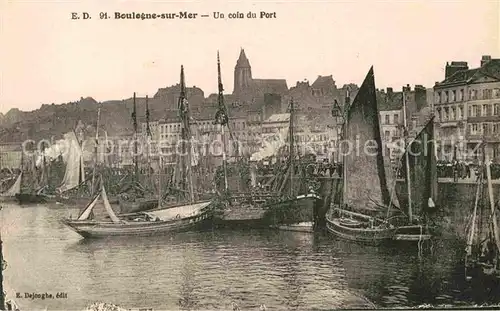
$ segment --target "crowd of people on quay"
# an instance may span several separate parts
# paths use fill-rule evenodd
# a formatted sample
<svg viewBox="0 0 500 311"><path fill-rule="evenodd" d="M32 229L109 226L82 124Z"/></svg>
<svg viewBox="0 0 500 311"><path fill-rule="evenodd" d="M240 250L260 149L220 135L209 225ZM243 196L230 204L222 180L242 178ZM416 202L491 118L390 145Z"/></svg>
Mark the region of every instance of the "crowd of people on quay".
<svg viewBox="0 0 500 311"><path fill-rule="evenodd" d="M485 167L478 161L451 160L449 161L444 160L440 160L436 162L437 178L447 178L452 179L456 181L461 180L475 180L479 174L480 167ZM500 179L500 163L490 163L491 177L493 179ZM398 177L401 178L403 177L401 168L400 168Z"/></svg>

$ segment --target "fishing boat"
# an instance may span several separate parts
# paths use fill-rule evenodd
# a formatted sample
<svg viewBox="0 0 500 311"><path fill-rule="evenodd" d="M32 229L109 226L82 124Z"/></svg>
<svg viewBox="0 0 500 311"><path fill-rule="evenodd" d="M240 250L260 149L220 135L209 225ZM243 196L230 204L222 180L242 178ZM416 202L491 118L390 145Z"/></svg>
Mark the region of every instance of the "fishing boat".
<svg viewBox="0 0 500 311"><path fill-rule="evenodd" d="M261 189L245 194L228 194L229 191L226 153L225 148L225 131L232 135L229 125L229 115L224 102L219 53L217 53L218 85L218 108L214 122L220 126L223 159L222 164L224 183L224 190L226 201L221 214L216 219L217 224L226 225L233 224L263 226L284 230L303 231L310 232L314 230L318 213L316 208L320 199L318 195L304 188L302 184L294 181L301 179L303 170L296 161L294 137L294 126L295 112L293 99L290 103L290 111L288 115L289 125L283 133L284 138L288 136L288 150L282 153L281 157L288 157L288 161L281 167L281 174L272 179L272 192ZM284 148L285 144L282 140L283 144L275 147L274 152ZM238 165L244 165L241 160Z"/></svg>
<svg viewBox="0 0 500 311"><path fill-rule="evenodd" d="M16 176L18 177L14 176L2 181L2 182L7 183L13 179L14 178L15 178L15 182L5 191L0 193L0 202L15 202L16 200L16 195L18 195L21 191L22 171Z"/></svg>
<svg viewBox="0 0 500 311"><path fill-rule="evenodd" d="M66 167L64 176L62 182L56 189L56 202L68 205L74 205L87 204L91 197L85 188L91 177L86 178L82 146L77 137L75 131L71 131L63 135L67 146L66 155Z"/></svg>
<svg viewBox="0 0 500 311"><path fill-rule="evenodd" d="M102 186L101 191L84 209L77 219L64 219L63 223L80 235L85 238L100 238L118 236L144 236L159 235L167 233L187 230L195 228L205 220L209 219L211 214L210 206L210 202L202 202L194 204L174 206L166 209L160 209L136 213L126 216L117 216L111 207L104 186ZM92 211L96 206L100 198L110 219L98 220L92 218Z"/></svg>
<svg viewBox="0 0 500 311"><path fill-rule="evenodd" d="M210 200L198 200L196 194L193 183L192 166L193 166L192 157L191 134L189 120L189 109L185 92L184 69L181 65L181 91L178 106L182 126L181 133L183 155L187 155L187 160L179 159L180 167L180 177L177 181L178 186L186 196L176 204L167 203L163 202L162 188L159 184L158 208L151 210L119 215L114 212L109 202L101 176L101 190L83 210L77 219L64 219L63 223L85 238L98 238L114 236L125 236L129 235L142 236L156 235L179 231L189 230L201 227L210 222L213 215L213 208ZM95 219L92 212L98 202L101 197L107 216L103 221Z"/></svg>
<svg viewBox="0 0 500 311"><path fill-rule="evenodd" d="M354 151L351 145L348 150L342 150L343 160L343 188L342 203L332 208L326 218L327 230L335 236L343 239L373 244L379 244L392 240L397 228L387 221L386 210L397 200L396 196L391 197L388 179L389 173L389 166L384 163L382 143L380 133L379 112L377 106L373 67L371 67L351 105L344 109L344 122L342 130L342 142L357 142ZM363 150L356 149L371 144L372 148L370 152Z"/></svg>
<svg viewBox="0 0 500 311"><path fill-rule="evenodd" d="M398 201L407 206L405 215L401 216L395 216L391 219L391 223L397 226L393 240L404 241L413 241L420 242L431 239L434 234L433 230L434 226L432 219L436 211L436 207L435 203L437 194L437 181L434 133L434 117L431 117L415 138L406 144L406 149L402 158L400 167L404 168L403 175L407 193ZM405 134L407 137L406 122L406 114L404 92L403 93L403 107Z"/></svg>
<svg viewBox="0 0 500 311"><path fill-rule="evenodd" d="M134 171L131 182L126 185L124 191L118 195L118 201L120 209L120 213L130 213L148 210L158 207L158 198L152 196L150 192L145 189L140 182L138 150L137 143L134 142ZM138 136L137 107L136 109L136 93L133 94L133 107L132 118L134 130L134 140L137 142ZM148 97L146 96L146 135L149 140L151 137L151 132L149 126L149 116ZM149 152L147 152L148 164L147 170L148 180L151 186L155 186L151 179L150 171L151 169L149 158Z"/></svg>
<svg viewBox="0 0 500 311"><path fill-rule="evenodd" d="M467 281L473 281L477 286L494 288L488 288L497 294L500 287L500 234L498 210L494 195L491 176L490 161L485 152L483 142L483 163L477 179L477 183L474 208L469 222L465 260L465 273ZM485 181L487 184L487 188L485 192L484 185Z"/></svg>
<svg viewBox="0 0 500 311"><path fill-rule="evenodd" d="M27 188L21 188L21 191L15 195L17 201L20 205L31 204L36 204L45 203L52 199L52 197L44 193L45 189L47 188L48 178L46 167L46 163L44 154L44 150L42 149L40 154L41 158L41 163L40 176L37 176L37 170L36 155L37 154L33 153L33 158L31 162L30 170L28 172L31 178L25 182L29 184ZM22 157L22 163L24 158Z"/></svg>
<svg viewBox="0 0 500 311"><path fill-rule="evenodd" d="M272 183L277 194L277 198L268 199L264 205L266 212L264 216L271 224L270 226L277 229L290 231L313 232L322 219L326 215L320 209L322 201L320 196L304 182L307 176L307 171L301 164L301 160L300 156L296 154L295 135L295 103L291 98L289 109L289 122L287 139L288 147L283 155L287 160L280 171L285 174L278 174L276 179Z"/></svg>

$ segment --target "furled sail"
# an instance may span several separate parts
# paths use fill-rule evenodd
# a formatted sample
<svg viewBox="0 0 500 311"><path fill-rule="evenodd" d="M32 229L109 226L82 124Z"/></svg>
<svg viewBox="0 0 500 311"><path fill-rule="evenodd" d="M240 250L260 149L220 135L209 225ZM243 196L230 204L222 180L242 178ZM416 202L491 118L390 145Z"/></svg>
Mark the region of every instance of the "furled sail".
<svg viewBox="0 0 500 311"><path fill-rule="evenodd" d="M426 211L430 198L434 202L436 201L434 189L437 182L437 177L435 173L435 168L436 162L434 141L433 137L434 125L434 118L431 118L423 128L413 140L409 142L401 159L401 168L406 167L406 159L405 154L408 153L409 166L410 170L410 177L412 209L414 213L419 214ZM399 199L406 206L408 206L408 197L406 193ZM405 169L401 169L406 184L408 180Z"/></svg>
<svg viewBox="0 0 500 311"><path fill-rule="evenodd" d="M363 210L380 211L385 207L389 205L391 201L386 177L387 175L383 157L383 147L380 132L379 115L377 105L373 66L368 73L355 98L348 111L342 153L344 154L346 181L344 195L344 203L356 210ZM348 142L350 146L347 147Z"/></svg>
<svg viewBox="0 0 500 311"><path fill-rule="evenodd" d="M83 153L80 145L76 136L74 132L69 132L64 135L66 143L67 148L66 165L66 169L64 177L61 186L56 190L61 193L72 189L78 186L84 179L84 172Z"/></svg>
<svg viewBox="0 0 500 311"><path fill-rule="evenodd" d="M15 182L6 192L0 193L0 196L7 197L12 197L21 192L21 188L22 172L21 172L17 178Z"/></svg>

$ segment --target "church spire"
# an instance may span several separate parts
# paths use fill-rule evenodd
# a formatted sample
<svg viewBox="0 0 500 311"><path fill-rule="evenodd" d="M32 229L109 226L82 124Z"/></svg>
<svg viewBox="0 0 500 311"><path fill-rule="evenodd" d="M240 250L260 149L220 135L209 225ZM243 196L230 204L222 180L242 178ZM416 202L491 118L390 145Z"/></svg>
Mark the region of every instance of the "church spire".
<svg viewBox="0 0 500 311"><path fill-rule="evenodd" d="M246 56L245 52L243 48L241 48L239 57L237 61L236 67L243 68L247 68L251 67L248 59Z"/></svg>
<svg viewBox="0 0 500 311"><path fill-rule="evenodd" d="M243 48L241 48L239 57L236 64L234 71L234 85L233 94L238 96L248 92L250 90L253 80L252 76L251 67L248 59L246 56Z"/></svg>

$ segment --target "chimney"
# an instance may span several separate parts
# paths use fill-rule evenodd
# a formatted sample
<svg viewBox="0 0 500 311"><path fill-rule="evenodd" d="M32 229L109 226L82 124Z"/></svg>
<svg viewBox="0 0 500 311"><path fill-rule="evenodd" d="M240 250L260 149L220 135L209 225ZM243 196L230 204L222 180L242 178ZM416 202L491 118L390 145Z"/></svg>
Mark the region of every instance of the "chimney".
<svg viewBox="0 0 500 311"><path fill-rule="evenodd" d="M391 87L387 87L387 94L390 98L393 94L393 88Z"/></svg>
<svg viewBox="0 0 500 311"><path fill-rule="evenodd" d="M458 71L467 70L469 69L468 66L467 62L459 61L452 61L451 64L447 64L449 63L447 62L445 70L445 79L451 76Z"/></svg>
<svg viewBox="0 0 500 311"><path fill-rule="evenodd" d="M489 55L483 55L481 59L480 66L483 67L485 63L486 64L489 61L491 60L491 56Z"/></svg>
<svg viewBox="0 0 500 311"><path fill-rule="evenodd" d="M417 111L419 111L424 107L428 105L427 100L427 89L421 85L415 85L414 91L415 95L415 102Z"/></svg>

